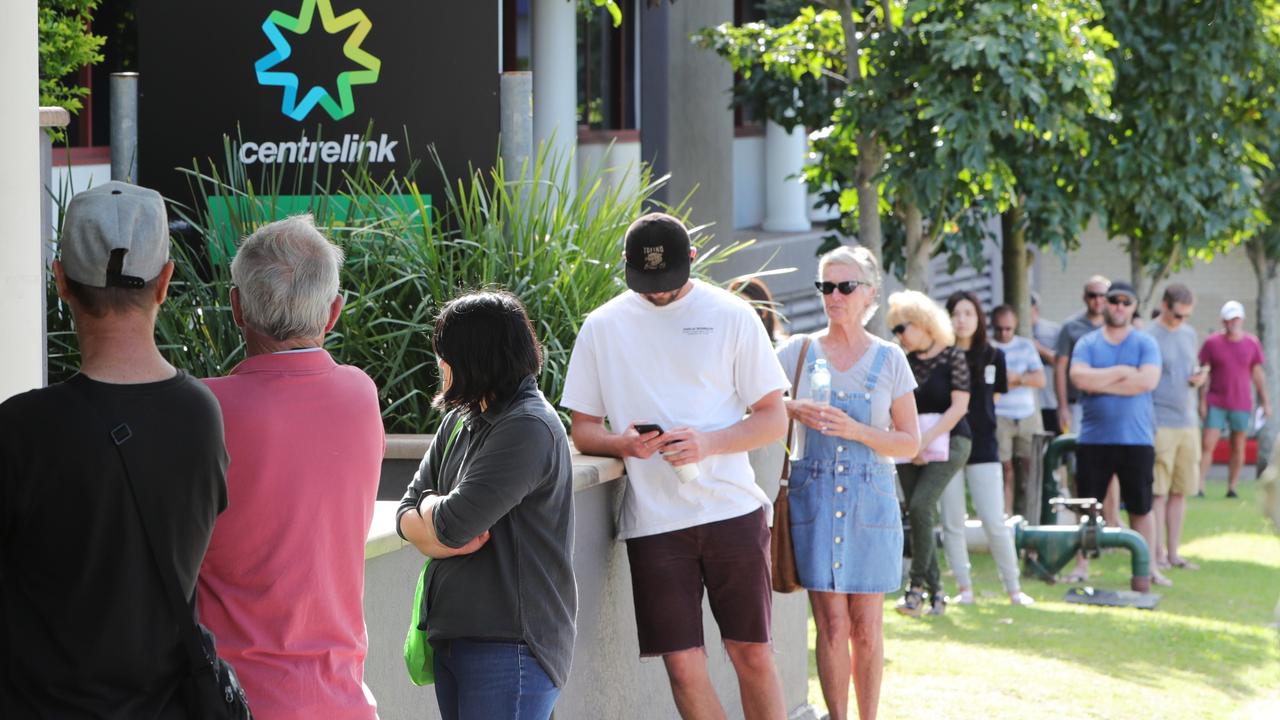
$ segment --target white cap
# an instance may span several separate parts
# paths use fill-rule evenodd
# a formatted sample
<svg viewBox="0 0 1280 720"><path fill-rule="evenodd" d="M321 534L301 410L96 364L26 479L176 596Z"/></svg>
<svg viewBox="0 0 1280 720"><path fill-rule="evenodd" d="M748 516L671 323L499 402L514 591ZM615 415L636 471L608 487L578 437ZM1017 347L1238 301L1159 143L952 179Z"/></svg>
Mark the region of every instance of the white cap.
<svg viewBox="0 0 1280 720"><path fill-rule="evenodd" d="M1222 320L1231 320L1245 317L1245 311L1244 307L1240 302L1232 300L1227 302L1222 306L1221 313Z"/></svg>

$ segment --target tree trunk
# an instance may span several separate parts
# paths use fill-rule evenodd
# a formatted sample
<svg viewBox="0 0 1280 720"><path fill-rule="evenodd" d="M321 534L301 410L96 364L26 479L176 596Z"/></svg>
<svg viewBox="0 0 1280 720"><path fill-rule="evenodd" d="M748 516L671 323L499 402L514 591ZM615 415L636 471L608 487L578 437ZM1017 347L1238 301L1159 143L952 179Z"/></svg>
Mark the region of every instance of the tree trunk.
<svg viewBox="0 0 1280 720"><path fill-rule="evenodd" d="M1276 287L1280 274L1280 257L1275 257L1268 253L1265 239L1255 238L1246 243L1246 250L1255 274L1257 289L1257 303L1256 312L1258 336L1264 351L1267 392L1274 405L1280 394L1280 290ZM1261 474L1266 469L1280 426L1280 419L1273 415L1258 434L1257 472Z"/></svg>
<svg viewBox="0 0 1280 720"><path fill-rule="evenodd" d="M1018 317L1017 333L1028 338L1031 334L1029 282L1026 237L1026 225L1024 221L1024 213L1021 207L1015 206L1005 213L1002 219L1002 257L1004 302L1014 308Z"/></svg>
<svg viewBox="0 0 1280 720"><path fill-rule="evenodd" d="M907 204L902 212L906 236L905 252L906 262L904 283L907 289L928 293L929 269L928 265L932 246L932 233L926 236L923 226L923 217L920 208L914 204Z"/></svg>
<svg viewBox="0 0 1280 720"><path fill-rule="evenodd" d="M1130 239L1128 246L1130 265L1130 282L1133 286L1136 298L1140 300L1146 296L1146 287L1147 279L1145 275L1145 268L1142 258L1141 247L1138 241ZM1140 306L1135 312L1135 318L1144 309Z"/></svg>
<svg viewBox="0 0 1280 720"><path fill-rule="evenodd" d="M883 268L884 262L880 210L879 190L875 180L879 173L884 160L885 150L876 131L865 131L857 138L858 168L855 184L858 198L858 243L870 251ZM846 80L851 85L862 81L858 55L857 29L853 20L853 9L850 0L841 0L840 12L846 47ZM884 302L866 327L873 334L883 337L887 335Z"/></svg>
<svg viewBox="0 0 1280 720"><path fill-rule="evenodd" d="M875 179L882 165L885 151L874 134L863 134L858 141L859 164L857 184L858 208L858 243L869 250L874 256L883 270L884 264L879 191ZM869 332L880 337L888 337L886 318L886 304L882 297L880 306L866 326Z"/></svg>

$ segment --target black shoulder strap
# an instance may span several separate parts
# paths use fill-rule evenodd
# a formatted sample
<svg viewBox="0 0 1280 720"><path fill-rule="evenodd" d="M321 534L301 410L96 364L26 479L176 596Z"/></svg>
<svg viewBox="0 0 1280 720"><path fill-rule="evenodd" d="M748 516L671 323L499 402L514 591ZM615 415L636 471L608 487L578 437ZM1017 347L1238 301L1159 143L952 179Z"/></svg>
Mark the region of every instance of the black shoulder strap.
<svg viewBox="0 0 1280 720"><path fill-rule="evenodd" d="M175 569L163 562L158 543L159 535L141 504L137 488L132 479L129 469L128 456L132 453L127 444L132 437L132 430L126 422L110 424L75 383L67 383L73 394L89 411L90 417L95 418L104 428L118 455L131 498L143 529L153 563L158 571L167 600L174 615L184 647L193 672L210 665L211 661L205 650L203 640L194 617L194 612L188 601L183 599L183 594Z"/></svg>

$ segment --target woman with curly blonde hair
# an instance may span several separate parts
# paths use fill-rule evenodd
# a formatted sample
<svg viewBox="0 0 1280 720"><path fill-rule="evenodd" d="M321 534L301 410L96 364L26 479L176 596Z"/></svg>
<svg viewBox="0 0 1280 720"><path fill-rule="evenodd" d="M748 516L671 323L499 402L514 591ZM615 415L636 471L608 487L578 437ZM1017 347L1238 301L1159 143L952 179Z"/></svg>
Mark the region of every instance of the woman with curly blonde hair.
<svg viewBox="0 0 1280 720"><path fill-rule="evenodd" d="M915 291L893 293L889 298L888 321L894 334L905 351L917 384L915 394L920 426L920 451L910 460L899 460L897 470L908 507L912 556L908 588L896 609L903 614L918 618L925 610L925 592L929 593L928 614L938 616L945 612L946 599L941 583L934 533L939 498L958 470L964 467L971 449L971 432L965 417L968 411L971 384L969 365L963 352L954 347L955 337L950 318L943 308L925 294Z"/></svg>

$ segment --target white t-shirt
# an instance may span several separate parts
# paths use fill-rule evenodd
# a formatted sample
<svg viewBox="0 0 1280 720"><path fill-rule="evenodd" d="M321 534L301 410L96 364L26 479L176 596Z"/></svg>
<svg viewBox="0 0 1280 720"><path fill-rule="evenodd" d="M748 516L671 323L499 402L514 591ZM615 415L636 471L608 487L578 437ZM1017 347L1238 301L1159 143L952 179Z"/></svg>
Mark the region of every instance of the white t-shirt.
<svg viewBox="0 0 1280 720"><path fill-rule="evenodd" d="M687 426L706 433L741 422L748 408L769 393L790 387L756 313L743 299L697 280L688 295L662 308L627 290L587 316L576 341L569 365L561 405L574 411L606 418L612 431L621 432L634 422L654 422L666 430ZM744 515L762 506L771 515L771 501L757 485L746 452L712 456L700 462L698 479L681 483L672 467L658 453L647 459L625 458L628 481L622 512L620 534L623 539L668 532Z"/></svg>
<svg viewBox="0 0 1280 720"><path fill-rule="evenodd" d="M1045 369L1039 353L1032 342L1027 337L1016 336L1008 343L1002 343L992 340L990 345L1004 351L1007 370L1022 375L1039 370ZM996 416L1020 420L1030 417L1038 411L1037 402L1038 390L1022 385L1001 395L994 403Z"/></svg>

